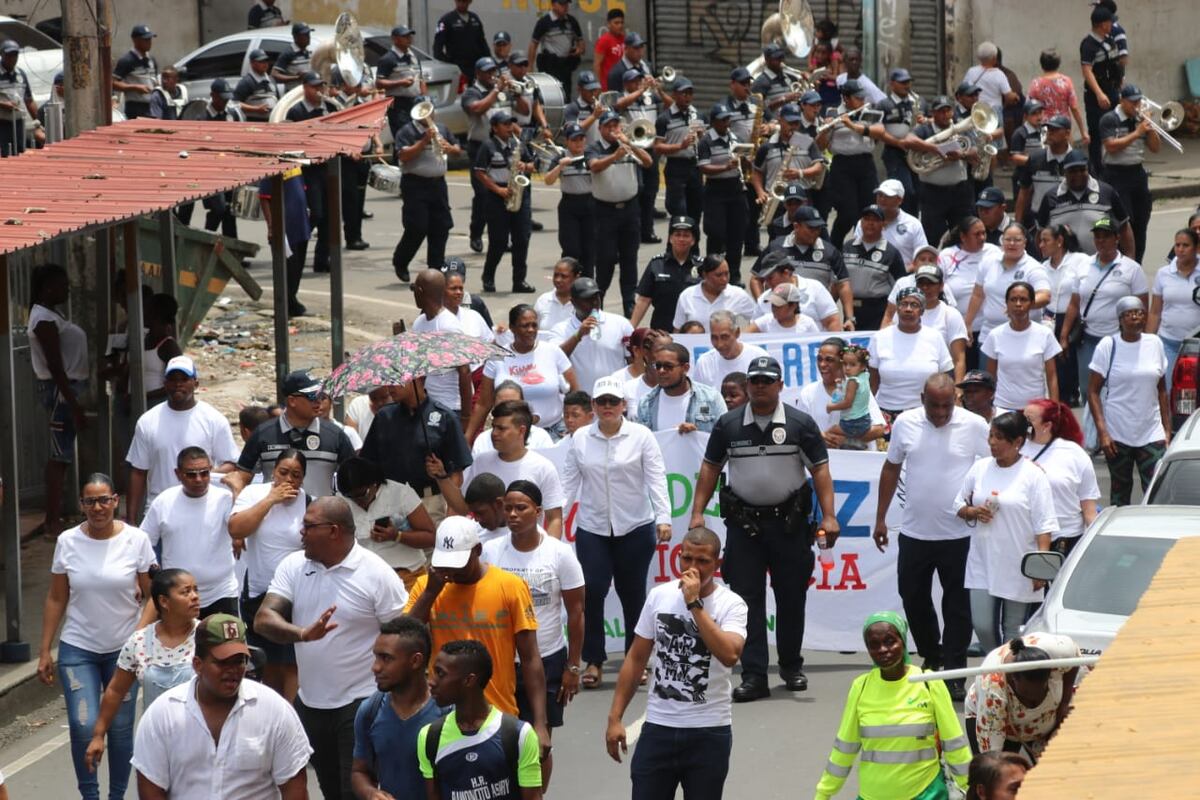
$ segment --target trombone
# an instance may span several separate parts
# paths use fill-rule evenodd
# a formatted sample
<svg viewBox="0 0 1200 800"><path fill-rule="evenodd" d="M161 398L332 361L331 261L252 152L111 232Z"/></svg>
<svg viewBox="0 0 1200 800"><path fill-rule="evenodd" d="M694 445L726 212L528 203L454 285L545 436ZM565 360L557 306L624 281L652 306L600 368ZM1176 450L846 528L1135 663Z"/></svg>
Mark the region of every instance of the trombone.
<svg viewBox="0 0 1200 800"><path fill-rule="evenodd" d="M1139 102L1138 117L1147 120L1160 139L1178 152L1183 154L1183 146L1170 132L1175 130L1184 122L1185 113L1181 104L1175 101L1170 101L1165 104L1160 104L1148 98L1144 98Z"/></svg>

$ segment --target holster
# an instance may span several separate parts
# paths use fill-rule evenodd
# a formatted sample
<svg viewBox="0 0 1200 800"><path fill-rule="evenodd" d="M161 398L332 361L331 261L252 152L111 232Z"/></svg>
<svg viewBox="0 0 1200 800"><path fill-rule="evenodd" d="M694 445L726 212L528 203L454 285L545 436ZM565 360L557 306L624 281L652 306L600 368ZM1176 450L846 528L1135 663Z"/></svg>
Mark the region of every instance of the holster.
<svg viewBox="0 0 1200 800"><path fill-rule="evenodd" d="M747 513L747 505L725 484L720 489L718 495L722 518L728 524L732 523L741 526L752 538L760 533L757 520L750 517Z"/></svg>

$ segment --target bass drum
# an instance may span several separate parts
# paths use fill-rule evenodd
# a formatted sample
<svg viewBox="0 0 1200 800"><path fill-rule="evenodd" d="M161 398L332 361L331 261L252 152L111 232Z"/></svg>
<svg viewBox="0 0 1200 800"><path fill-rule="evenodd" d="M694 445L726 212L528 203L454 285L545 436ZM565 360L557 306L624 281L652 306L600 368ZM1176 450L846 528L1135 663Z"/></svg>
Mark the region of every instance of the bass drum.
<svg viewBox="0 0 1200 800"><path fill-rule="evenodd" d="M401 192L400 184L401 174L401 169L393 165L380 163L373 165L370 169L367 182L369 186L383 193L399 197Z"/></svg>
<svg viewBox="0 0 1200 800"><path fill-rule="evenodd" d="M234 193L231 205L231 210L235 217L250 220L262 220L263 216L257 185L247 185L238 188Z"/></svg>
<svg viewBox="0 0 1200 800"><path fill-rule="evenodd" d="M534 72L528 74L535 82L542 96L547 124L552 132L556 132L560 130L563 124L563 109L569 98L565 97L562 86L557 79L546 73Z"/></svg>

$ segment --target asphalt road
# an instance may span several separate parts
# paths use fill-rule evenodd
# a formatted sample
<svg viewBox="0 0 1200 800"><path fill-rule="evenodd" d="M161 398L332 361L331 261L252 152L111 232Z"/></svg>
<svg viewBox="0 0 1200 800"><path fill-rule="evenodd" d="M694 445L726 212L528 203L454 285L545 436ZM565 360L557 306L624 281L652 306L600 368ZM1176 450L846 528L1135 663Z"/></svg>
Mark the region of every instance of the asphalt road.
<svg viewBox="0 0 1200 800"><path fill-rule="evenodd" d="M811 791L826 760L850 681L869 665L865 654L809 653L808 658L809 692L790 694L777 687L770 699L735 707L734 748L727 797L791 798ZM400 234L400 202L369 189L367 206L376 216L364 224L364 236L373 246L365 252L346 253L346 324L381 336L390 333L392 321L403 317L410 322L416 313L408 288L397 281L391 267L391 251ZM12 798L66 798L74 795L74 780L65 726L65 714L61 700L36 708L0 735L0 761ZM555 795L585 789L593 800L615 800L629 796L628 766L611 763L604 751L603 741L612 680L605 688L582 694L567 712L567 724L555 739ZM535 185L534 200L535 214L548 228L532 237L529 281L541 291L549 290L552 265L558 255L553 208L558 192ZM1194 199L1159 203L1150 222L1147 275L1151 280L1176 231L1195 207ZM300 296L314 313L327 315L327 277L307 273ZM466 229L470 197L465 175L451 177L450 195L458 232ZM465 257L469 266L468 290L477 286L483 257L469 252L465 232L452 234L447 252ZM503 319L510 304L531 299L501 294L485 296L496 319ZM266 245L263 225L241 221L242 237ZM269 284L269 255L265 248L253 271L264 285ZM640 696L625 717L632 735L645 703ZM511 285L507 257L496 278L499 287ZM638 262L644 263L658 246L643 246ZM1102 461L1096 465L1102 489L1108 486ZM321 797L314 778L309 779L312 797ZM856 787L853 778L841 796L850 797ZM610 297L608 310L619 311L618 301ZM659 235L665 235L665 222L659 222Z"/></svg>

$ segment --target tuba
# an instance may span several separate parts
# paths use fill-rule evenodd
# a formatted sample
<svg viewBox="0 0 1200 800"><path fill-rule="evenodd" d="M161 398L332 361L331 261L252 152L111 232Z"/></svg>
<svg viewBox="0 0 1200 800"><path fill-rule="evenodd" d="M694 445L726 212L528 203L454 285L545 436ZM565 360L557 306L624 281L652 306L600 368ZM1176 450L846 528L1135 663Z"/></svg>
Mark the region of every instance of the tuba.
<svg viewBox="0 0 1200 800"><path fill-rule="evenodd" d="M770 44L780 44L795 57L803 58L808 56L815 38L815 26L813 14L806 0L780 0L778 11L767 17L760 30L761 42L763 46ZM761 55L747 66L752 76L757 77L765 67L765 59Z"/></svg>
<svg viewBox="0 0 1200 800"><path fill-rule="evenodd" d="M989 137L997 130L1000 123L994 109L985 103L977 102L973 107L969 117L937 133L925 140L928 144L936 144L959 138L963 150L969 149L971 142L963 133L973 129L982 136ZM913 150L908 150L906 160L913 172L919 175L928 174L944 166L946 160L942 155Z"/></svg>
<svg viewBox="0 0 1200 800"><path fill-rule="evenodd" d="M342 12L334 23L335 33L333 40L321 44L312 53L311 68L328 82L332 81L334 69L338 70L346 86L357 86L362 80L367 68L362 35L356 18L350 12ZM288 111L303 99L303 86L297 86L289 91L279 100L271 111L268 121L273 123L286 121Z"/></svg>
<svg viewBox="0 0 1200 800"><path fill-rule="evenodd" d="M510 177L509 186L509 195L505 201L505 210L513 214L520 210L525 192L531 184L529 177L519 172L521 157L521 151L522 143L518 137L514 137L510 140L513 144L513 152L509 164Z"/></svg>

